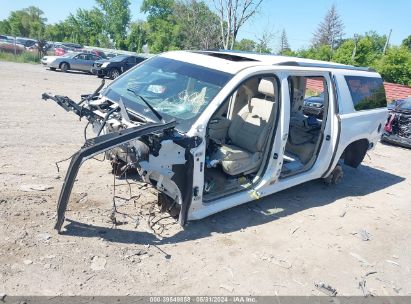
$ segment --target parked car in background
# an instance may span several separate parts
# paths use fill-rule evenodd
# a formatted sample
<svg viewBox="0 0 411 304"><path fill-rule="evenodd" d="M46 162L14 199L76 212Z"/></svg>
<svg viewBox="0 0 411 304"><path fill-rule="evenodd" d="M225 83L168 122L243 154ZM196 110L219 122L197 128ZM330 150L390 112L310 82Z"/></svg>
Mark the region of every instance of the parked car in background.
<svg viewBox="0 0 411 304"><path fill-rule="evenodd" d="M411 148L411 97L407 98L399 101L395 107L391 110L388 116L381 139L384 142L408 148Z"/></svg>
<svg viewBox="0 0 411 304"><path fill-rule="evenodd" d="M318 118L321 118L323 113L324 107L324 93L321 93L320 95L314 96L309 97L304 100L303 111L304 114L308 116L314 116Z"/></svg>
<svg viewBox="0 0 411 304"><path fill-rule="evenodd" d="M120 55L115 57L114 57L109 60L100 60L95 62L91 70L93 74L97 75L99 78L103 78L106 76L113 80L129 69L133 67L139 63L145 60L147 58L130 55Z"/></svg>
<svg viewBox="0 0 411 304"><path fill-rule="evenodd" d="M69 43L65 42L61 44L63 45L62 46L66 47L70 49L79 49L77 50L83 49L83 45L74 43Z"/></svg>
<svg viewBox="0 0 411 304"><path fill-rule="evenodd" d="M393 100L392 102L387 105L388 110L390 111L397 107L398 106L403 102L404 102L404 99L396 99L398 100Z"/></svg>
<svg viewBox="0 0 411 304"><path fill-rule="evenodd" d="M54 46L54 55L57 56L61 56L67 53L74 52L83 52L83 46L79 44L72 43L68 43L64 42L65 43L55 43Z"/></svg>
<svg viewBox="0 0 411 304"><path fill-rule="evenodd" d="M121 54L110 53L106 55L107 59L110 59L119 55Z"/></svg>
<svg viewBox="0 0 411 304"><path fill-rule="evenodd" d="M33 48L37 43L37 40L27 38L17 37L16 38L16 42L22 45L27 49Z"/></svg>
<svg viewBox="0 0 411 304"><path fill-rule="evenodd" d="M102 58L93 54L81 53L70 53L65 56L58 57L53 61L49 64L50 70L54 70L59 69L64 72L71 70L75 70L82 71L90 73L90 70L96 60L100 60Z"/></svg>
<svg viewBox="0 0 411 304"><path fill-rule="evenodd" d="M68 48L66 48L60 45L60 46L55 47L54 50L54 55L56 56L60 56L64 55L68 53Z"/></svg>
<svg viewBox="0 0 411 304"><path fill-rule="evenodd" d="M72 53L67 53L61 56L43 56L41 60L42 65L48 67L50 67L50 64L55 60L58 58L64 58L72 55Z"/></svg>
<svg viewBox="0 0 411 304"><path fill-rule="evenodd" d="M94 49L93 50L83 49L80 51L84 53L92 54L96 55L102 58L103 59L107 59L107 58L106 54L102 51Z"/></svg>
<svg viewBox="0 0 411 304"><path fill-rule="evenodd" d="M0 39L0 51L3 52L13 53L20 54L26 49L24 45L17 43L16 43L14 39L7 38L5 39Z"/></svg>

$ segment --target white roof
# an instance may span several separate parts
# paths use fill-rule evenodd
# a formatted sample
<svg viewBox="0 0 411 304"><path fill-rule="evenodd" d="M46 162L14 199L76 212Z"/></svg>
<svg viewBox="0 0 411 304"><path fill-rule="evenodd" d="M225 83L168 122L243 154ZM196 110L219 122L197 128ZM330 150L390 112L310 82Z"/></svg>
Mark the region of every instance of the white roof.
<svg viewBox="0 0 411 304"><path fill-rule="evenodd" d="M337 63L316 60L285 56L281 56L266 54L249 53L232 51L173 51L161 54L162 57L173 59L185 62L203 66L213 69L218 70L232 74L236 74L241 70L248 67L257 66L277 65L283 63L293 62L298 63L304 63L312 65L317 65L326 68L332 68L336 66L349 69L354 68L353 66L345 65ZM247 59L241 61L235 61L217 57L219 54L224 55L230 55L242 57ZM208 54L214 54L214 56L206 55Z"/></svg>

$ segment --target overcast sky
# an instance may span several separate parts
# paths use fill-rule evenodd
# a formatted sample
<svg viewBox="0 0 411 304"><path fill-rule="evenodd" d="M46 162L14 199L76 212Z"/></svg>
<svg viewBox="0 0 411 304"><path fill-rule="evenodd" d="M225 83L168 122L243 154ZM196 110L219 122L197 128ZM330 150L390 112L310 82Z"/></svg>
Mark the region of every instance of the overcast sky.
<svg viewBox="0 0 411 304"><path fill-rule="evenodd" d="M346 37L352 37L355 33L362 34L373 29L382 35L387 34L392 28L391 44L400 44L403 39L411 34L411 0L397 0L393 1L381 0L314 0L310 1L300 0L264 0L261 8L255 18L246 24L240 31L239 38L257 39L263 31L270 31L277 34L270 45L274 49L278 46L279 35L283 28L286 30L292 50L307 47L317 26L333 3L335 4L345 26ZM70 13L74 13L78 8L91 9L95 4L94 0L4 0L0 0L0 20L8 17L10 11L24 8L33 5L44 11L49 23L53 23L65 19ZM145 19L144 15L140 12L141 0L131 0L132 20Z"/></svg>

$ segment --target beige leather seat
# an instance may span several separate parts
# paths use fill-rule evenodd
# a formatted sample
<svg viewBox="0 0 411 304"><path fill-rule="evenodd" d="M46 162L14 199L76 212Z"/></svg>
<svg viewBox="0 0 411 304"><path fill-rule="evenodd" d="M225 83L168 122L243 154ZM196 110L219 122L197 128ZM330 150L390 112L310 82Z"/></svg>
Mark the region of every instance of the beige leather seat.
<svg viewBox="0 0 411 304"><path fill-rule="evenodd" d="M247 174L257 172L261 164L263 154L263 150L272 127L275 106L274 105L274 85L272 81L267 79L262 79L259 84L258 89L259 93L265 95L265 99L259 98L251 98L250 102L239 111L232 121L228 131L228 139L227 143L219 147L213 158L220 161L224 172L230 175Z"/></svg>

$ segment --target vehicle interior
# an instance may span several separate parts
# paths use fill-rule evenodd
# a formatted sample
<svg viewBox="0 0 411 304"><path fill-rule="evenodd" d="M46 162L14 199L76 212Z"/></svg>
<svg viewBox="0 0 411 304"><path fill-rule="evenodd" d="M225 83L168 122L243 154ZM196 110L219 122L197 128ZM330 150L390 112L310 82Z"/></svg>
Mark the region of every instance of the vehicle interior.
<svg viewBox="0 0 411 304"><path fill-rule="evenodd" d="M255 76L247 80L226 100L209 121L206 137L207 141L204 192L204 201L211 200L249 188L258 180L264 170L264 166L271 146L279 107L278 80L274 77Z"/></svg>
<svg viewBox="0 0 411 304"><path fill-rule="evenodd" d="M312 167L316 160L323 137L323 131L326 124L329 101L329 95L327 90L326 82L323 77L315 77L293 76L288 78L290 94L290 121L288 137L284 153L284 159L282 168L280 178L288 177L308 170ZM304 100L312 96L316 96L323 93L324 102L323 114L320 116L304 112Z"/></svg>

